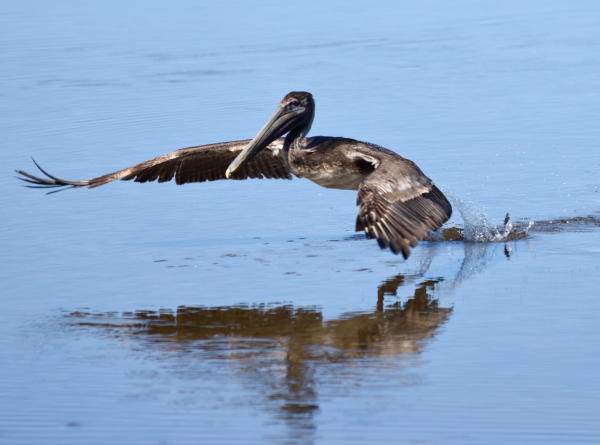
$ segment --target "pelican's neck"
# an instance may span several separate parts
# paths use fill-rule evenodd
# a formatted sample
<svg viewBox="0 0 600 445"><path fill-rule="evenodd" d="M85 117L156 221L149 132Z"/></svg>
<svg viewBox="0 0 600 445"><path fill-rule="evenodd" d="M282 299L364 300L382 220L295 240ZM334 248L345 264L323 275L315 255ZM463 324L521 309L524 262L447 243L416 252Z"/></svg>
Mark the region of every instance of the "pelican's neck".
<svg viewBox="0 0 600 445"><path fill-rule="evenodd" d="M284 140L283 149L286 153L287 151L299 149L303 138L303 135L297 130L291 130L286 136Z"/></svg>
<svg viewBox="0 0 600 445"><path fill-rule="evenodd" d="M286 136L284 142L283 149L286 153L290 150L297 150L302 148L307 134L310 130L312 123L314 115L313 114L307 124L302 127L295 128L290 131Z"/></svg>

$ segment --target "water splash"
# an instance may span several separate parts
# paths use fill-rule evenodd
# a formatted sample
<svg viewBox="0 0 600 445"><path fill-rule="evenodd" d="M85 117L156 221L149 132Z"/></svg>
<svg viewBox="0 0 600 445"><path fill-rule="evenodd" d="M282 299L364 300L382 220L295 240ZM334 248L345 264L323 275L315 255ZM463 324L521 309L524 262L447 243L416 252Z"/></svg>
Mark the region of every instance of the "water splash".
<svg viewBox="0 0 600 445"><path fill-rule="evenodd" d="M503 242L526 238L534 223L530 220L514 223L508 213L506 215L502 224L496 225L490 222L486 214L484 213L474 205L466 202L454 196L450 195L455 208L457 208L463 219L464 223L463 227L458 226L441 229L431 234L428 238L429 241L466 241L486 243L491 242Z"/></svg>
<svg viewBox="0 0 600 445"><path fill-rule="evenodd" d="M530 228L533 226L533 222L529 221L516 227L507 212L502 225L495 225L491 223L483 212L472 204L467 203L455 197L454 202L464 220L463 238L468 241L479 242L499 242L512 240L526 237Z"/></svg>

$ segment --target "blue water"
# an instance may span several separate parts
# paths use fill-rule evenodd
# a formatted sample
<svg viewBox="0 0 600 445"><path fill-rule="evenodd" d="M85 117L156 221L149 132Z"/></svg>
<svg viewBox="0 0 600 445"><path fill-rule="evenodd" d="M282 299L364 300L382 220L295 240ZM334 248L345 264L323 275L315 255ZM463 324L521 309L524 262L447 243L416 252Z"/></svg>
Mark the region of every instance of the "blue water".
<svg viewBox="0 0 600 445"><path fill-rule="evenodd" d="M155 2L20 2L3 5L0 15L1 209L0 270L3 321L0 325L0 444L157 443L549 443L600 442L600 299L600 176L600 58L600 5L595 2L386 2L221 3ZM289 90L308 90L315 96L318 111L310 134L351 137L383 145L414 161L448 194L467 204L469 217L500 225L507 211L515 221L536 221L527 238L504 243L422 242L407 262L354 233L355 192L324 189L304 180L221 181L189 185L116 183L92 190L71 190L48 196L15 180L13 169L32 170L31 156L60 178L83 179L126 167L180 147L253 137ZM448 227L465 225L457 206Z"/></svg>

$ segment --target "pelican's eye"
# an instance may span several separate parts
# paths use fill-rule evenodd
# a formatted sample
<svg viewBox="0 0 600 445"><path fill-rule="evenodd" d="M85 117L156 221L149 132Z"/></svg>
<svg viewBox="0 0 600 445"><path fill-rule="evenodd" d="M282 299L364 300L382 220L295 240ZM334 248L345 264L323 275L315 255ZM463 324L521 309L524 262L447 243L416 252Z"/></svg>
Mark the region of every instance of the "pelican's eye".
<svg viewBox="0 0 600 445"><path fill-rule="evenodd" d="M299 106L300 104L300 102L296 99L292 99L289 103L288 101L288 106L291 107Z"/></svg>

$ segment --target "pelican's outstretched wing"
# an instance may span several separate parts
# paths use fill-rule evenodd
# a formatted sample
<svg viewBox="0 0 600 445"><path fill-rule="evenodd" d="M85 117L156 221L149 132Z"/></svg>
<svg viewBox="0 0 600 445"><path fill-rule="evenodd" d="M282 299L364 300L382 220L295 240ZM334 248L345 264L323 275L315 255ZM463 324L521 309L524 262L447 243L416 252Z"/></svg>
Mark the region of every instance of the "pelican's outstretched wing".
<svg viewBox="0 0 600 445"><path fill-rule="evenodd" d="M413 162L398 156L394 156L384 162L371 161L375 168L359 185L357 202L359 209L356 225L357 232L364 230L368 238L376 238L381 248L389 248L396 254L401 253L406 260L410 254L410 250L431 231L438 229L451 216L452 210L451 205L442 193L421 171Z"/></svg>
<svg viewBox="0 0 600 445"><path fill-rule="evenodd" d="M48 188L69 186L74 187L97 187L116 180L134 180L138 182L146 182L158 180L158 182L170 181L174 177L177 184L225 179L225 172L228 166L251 140L242 140L180 149L125 169L87 180L77 181L63 180L48 173L34 162L46 178L40 178L21 170L15 171L20 175L19 179L32 184L30 187ZM277 139L260 152L248 163L234 173L230 179L267 178L292 179L291 174L282 156L283 139Z"/></svg>

